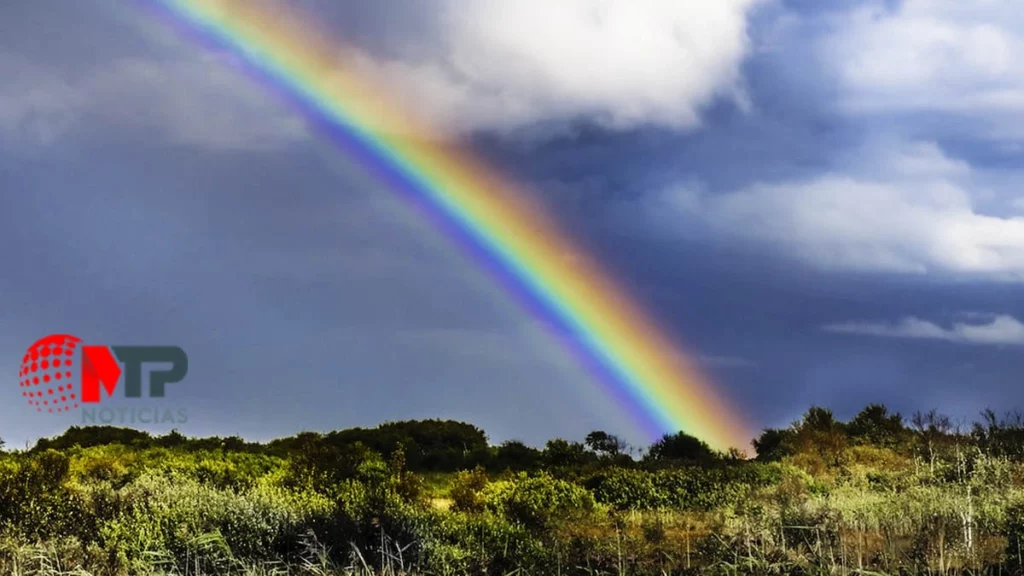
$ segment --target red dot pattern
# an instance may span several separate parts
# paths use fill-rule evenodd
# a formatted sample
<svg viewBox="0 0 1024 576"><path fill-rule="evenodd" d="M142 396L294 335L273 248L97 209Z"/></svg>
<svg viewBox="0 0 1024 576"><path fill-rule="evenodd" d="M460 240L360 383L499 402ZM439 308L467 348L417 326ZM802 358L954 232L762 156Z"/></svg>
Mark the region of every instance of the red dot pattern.
<svg viewBox="0 0 1024 576"><path fill-rule="evenodd" d="M19 385L22 391L22 396L38 413L62 413L78 407L77 394L74 389L76 381L72 377L73 372L77 372L79 368L78 348L82 340L72 335L51 335L38 341L30 347L23 358L19 373ZM53 387L60 380L59 391L65 394L55 395Z"/></svg>

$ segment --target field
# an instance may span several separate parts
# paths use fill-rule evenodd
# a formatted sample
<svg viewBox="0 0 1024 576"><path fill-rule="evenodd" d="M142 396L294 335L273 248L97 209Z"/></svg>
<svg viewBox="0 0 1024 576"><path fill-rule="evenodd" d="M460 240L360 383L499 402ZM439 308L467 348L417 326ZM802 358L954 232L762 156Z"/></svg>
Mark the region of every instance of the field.
<svg viewBox="0 0 1024 576"><path fill-rule="evenodd" d="M716 453L698 440L679 432L640 450L624 445L617 437L598 430L579 442L555 439L538 449L514 441L491 447L483 431L469 424L439 420L389 423L373 429L352 429L323 434L306 433L260 445L235 438L188 438L176 433L154 437L139 431L101 427L73 428L26 451L0 451L0 575L158 575L526 574L1020 574L1024 562L1024 421L986 412L976 423L956 425L936 412L903 417L873 404L848 422L837 421L828 409L812 408L790 428L764 431L754 442L756 456Z"/></svg>

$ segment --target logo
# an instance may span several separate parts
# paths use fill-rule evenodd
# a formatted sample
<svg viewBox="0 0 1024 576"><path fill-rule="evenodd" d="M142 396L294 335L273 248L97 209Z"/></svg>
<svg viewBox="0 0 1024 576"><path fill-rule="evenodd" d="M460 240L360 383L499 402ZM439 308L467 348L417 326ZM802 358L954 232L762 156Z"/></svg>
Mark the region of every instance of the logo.
<svg viewBox="0 0 1024 576"><path fill-rule="evenodd" d="M60 334L44 337L31 346L24 356L19 373L19 382L23 397L38 413L62 413L88 405L95 405L113 396L123 381L123 395L127 398L142 398L144 393L152 398L164 398L168 385L182 381L188 372L188 356L181 348L170 346L117 346L83 345L81 339L71 335ZM143 366L154 363L169 364L169 369L148 371L148 385L144 387Z"/></svg>

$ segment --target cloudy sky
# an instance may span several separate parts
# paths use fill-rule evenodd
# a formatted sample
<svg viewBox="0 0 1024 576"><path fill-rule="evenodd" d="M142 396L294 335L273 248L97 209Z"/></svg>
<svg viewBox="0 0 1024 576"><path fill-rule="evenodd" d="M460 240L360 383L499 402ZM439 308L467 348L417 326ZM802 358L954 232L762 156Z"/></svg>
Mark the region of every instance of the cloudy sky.
<svg viewBox="0 0 1024 576"><path fill-rule="evenodd" d="M288 0L348 45L364 70L434 122L443 138L465 144L507 177L525 186L659 318L756 427L785 425L812 404L831 406L842 418L877 400L905 413L934 408L968 419L988 405L998 410L1024 406L1024 15L1013 0L720 0L564 1L384 0L372 3ZM55 332L71 332L94 344L179 344L191 355L190 377L170 391L165 403L190 410L184 432L261 438L426 416L472 420L498 441L515 438L535 443L606 428L641 443L638 429L544 333L444 238L318 136L284 101L164 24L141 0L15 1L0 4L0 371L8 375L7 400L0 402L0 436L17 446L80 421L75 415L41 417L25 407L15 384L21 355L36 338Z"/></svg>

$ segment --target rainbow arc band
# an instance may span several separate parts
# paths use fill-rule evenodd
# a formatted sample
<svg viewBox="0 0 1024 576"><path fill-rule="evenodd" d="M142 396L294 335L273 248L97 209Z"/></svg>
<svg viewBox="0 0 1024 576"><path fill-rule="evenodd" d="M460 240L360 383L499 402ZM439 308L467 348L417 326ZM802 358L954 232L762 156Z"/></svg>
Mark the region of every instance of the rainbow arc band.
<svg viewBox="0 0 1024 576"><path fill-rule="evenodd" d="M260 0L147 0L147 4L166 16L169 23L207 47L232 53L250 74L295 105L340 151L354 158L395 193L409 202L479 263L514 298L543 322L652 437L681 430L699 437L716 449L744 448L752 437L745 420L667 335L597 264L583 254L527 196L459 148L440 142L433 131L411 111L398 105L360 70L358 52L333 41L285 3Z"/></svg>

